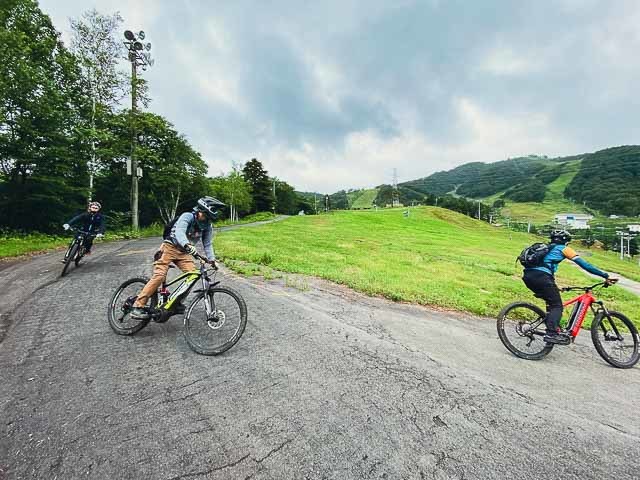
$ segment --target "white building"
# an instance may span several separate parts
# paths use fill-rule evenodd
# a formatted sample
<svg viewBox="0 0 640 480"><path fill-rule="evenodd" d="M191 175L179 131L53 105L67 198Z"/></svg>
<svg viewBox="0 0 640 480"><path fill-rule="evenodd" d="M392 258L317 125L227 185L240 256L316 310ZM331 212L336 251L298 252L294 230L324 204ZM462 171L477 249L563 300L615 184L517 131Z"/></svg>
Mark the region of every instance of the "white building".
<svg viewBox="0 0 640 480"><path fill-rule="evenodd" d="M588 214L568 213L563 213L555 215L555 222L560 225L565 226L571 229L590 229L589 221L593 219L594 217Z"/></svg>
<svg viewBox="0 0 640 480"><path fill-rule="evenodd" d="M640 224L630 224L632 225L627 225L627 228L630 233L640 233Z"/></svg>

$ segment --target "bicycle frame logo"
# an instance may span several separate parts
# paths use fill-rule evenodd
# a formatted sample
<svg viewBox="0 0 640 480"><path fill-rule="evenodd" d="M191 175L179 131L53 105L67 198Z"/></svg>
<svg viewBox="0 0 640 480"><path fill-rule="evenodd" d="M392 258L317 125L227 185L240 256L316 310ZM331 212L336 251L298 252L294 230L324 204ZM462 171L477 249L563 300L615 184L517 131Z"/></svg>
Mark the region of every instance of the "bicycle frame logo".
<svg viewBox="0 0 640 480"><path fill-rule="evenodd" d="M568 329L570 329L570 334L572 337L576 337L580 330L582 324L590 307L597 301L590 291L589 291L573 299L563 303L564 308L575 303L575 305L569 319Z"/></svg>
<svg viewBox="0 0 640 480"><path fill-rule="evenodd" d="M167 298L163 303L162 300L159 306L165 309L170 309L175 302L184 295L185 296L200 276L200 271L191 271L181 274L169 283L163 283L161 290L161 298ZM165 288L176 283L183 280L183 283L172 293L167 297L168 292Z"/></svg>

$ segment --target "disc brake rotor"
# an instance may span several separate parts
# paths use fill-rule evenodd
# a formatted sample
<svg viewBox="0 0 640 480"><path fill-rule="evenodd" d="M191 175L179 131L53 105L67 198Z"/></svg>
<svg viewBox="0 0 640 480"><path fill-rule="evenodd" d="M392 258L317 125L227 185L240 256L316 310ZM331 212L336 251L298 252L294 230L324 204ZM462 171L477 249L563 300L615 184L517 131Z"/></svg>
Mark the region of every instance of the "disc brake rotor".
<svg viewBox="0 0 640 480"><path fill-rule="evenodd" d="M208 327L214 330L221 328L225 324L226 316L224 312L220 310L216 310L213 314L211 318L207 321Z"/></svg>

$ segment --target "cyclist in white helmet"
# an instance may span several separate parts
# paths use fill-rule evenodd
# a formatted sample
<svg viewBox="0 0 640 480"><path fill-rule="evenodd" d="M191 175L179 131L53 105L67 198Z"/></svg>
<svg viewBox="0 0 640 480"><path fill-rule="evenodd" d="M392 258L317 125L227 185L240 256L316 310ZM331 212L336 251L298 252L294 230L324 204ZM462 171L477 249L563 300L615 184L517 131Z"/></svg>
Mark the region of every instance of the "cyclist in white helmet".
<svg viewBox="0 0 640 480"><path fill-rule="evenodd" d="M85 255L90 255L93 242L95 237L99 238L103 236L106 228L104 215L101 212L101 204L96 201L91 201L87 207L87 211L76 216L63 225L64 230L68 230L75 224L81 225L81 230L89 234L85 237L84 249L85 247Z"/></svg>

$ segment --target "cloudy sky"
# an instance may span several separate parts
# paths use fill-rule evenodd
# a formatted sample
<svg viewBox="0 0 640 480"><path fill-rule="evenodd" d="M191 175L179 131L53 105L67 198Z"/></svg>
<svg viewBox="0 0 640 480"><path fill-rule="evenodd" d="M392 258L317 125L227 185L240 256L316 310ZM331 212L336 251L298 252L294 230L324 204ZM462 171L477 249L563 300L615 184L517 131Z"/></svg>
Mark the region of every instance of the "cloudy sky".
<svg viewBox="0 0 640 480"><path fill-rule="evenodd" d="M68 41L68 18L94 7L103 13L121 12L127 29L144 29L151 44L156 66L146 72L153 101L149 109L168 118L204 156L212 175L230 171L232 164L257 157L269 172L300 190L326 192L391 183L395 167L400 181L415 179L471 161L489 162L532 153L553 156L586 152L617 145L640 143L640 61L640 2L633 0L602 1L590 0L519 1L371 0L271 1L145 0L40 0L40 5Z"/></svg>

